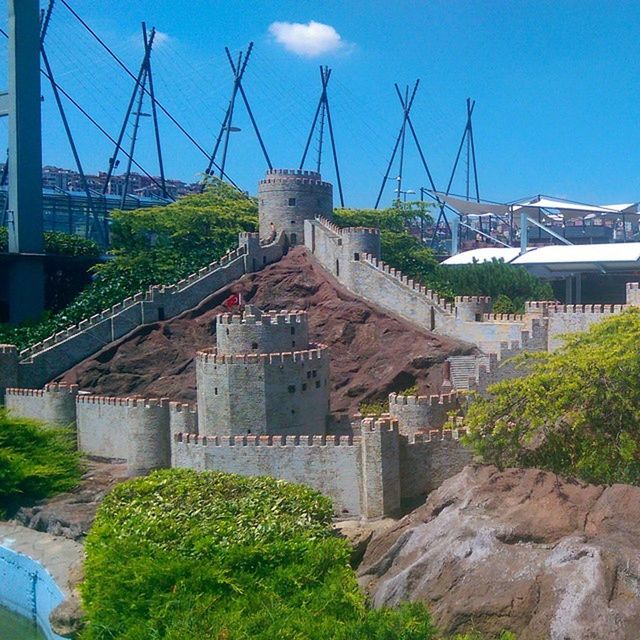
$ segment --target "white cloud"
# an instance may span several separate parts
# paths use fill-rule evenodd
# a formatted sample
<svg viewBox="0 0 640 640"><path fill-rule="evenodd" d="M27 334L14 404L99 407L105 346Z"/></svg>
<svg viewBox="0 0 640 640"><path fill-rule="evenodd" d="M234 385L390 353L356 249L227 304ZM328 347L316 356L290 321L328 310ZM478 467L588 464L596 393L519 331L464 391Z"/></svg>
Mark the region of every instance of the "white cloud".
<svg viewBox="0 0 640 640"><path fill-rule="evenodd" d="M283 45L287 50L304 57L316 57L324 54L341 52L350 49L351 45L343 39L333 26L313 21L306 24L285 22L274 22L269 27L269 32L279 44Z"/></svg>
<svg viewBox="0 0 640 640"><path fill-rule="evenodd" d="M153 49L160 48L168 43L174 43L174 38L166 33L156 30L153 43ZM138 49L143 50L143 42L142 37L140 33L132 34L129 39ZM148 32L148 36L150 36L150 29Z"/></svg>
<svg viewBox="0 0 640 640"><path fill-rule="evenodd" d="M172 37L167 34L167 33L156 30L154 40L154 47L160 47L165 44L171 41Z"/></svg>

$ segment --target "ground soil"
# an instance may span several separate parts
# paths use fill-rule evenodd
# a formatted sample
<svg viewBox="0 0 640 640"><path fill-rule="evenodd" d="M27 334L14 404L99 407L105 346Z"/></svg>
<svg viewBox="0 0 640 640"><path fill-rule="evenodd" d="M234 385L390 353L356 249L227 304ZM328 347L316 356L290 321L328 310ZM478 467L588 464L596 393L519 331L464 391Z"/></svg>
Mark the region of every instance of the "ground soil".
<svg viewBox="0 0 640 640"><path fill-rule="evenodd" d="M140 327L123 339L106 347L65 374L59 379L79 384L81 388L101 395L163 397L186 402L195 402L196 388L194 356L198 350L215 345L215 316L224 310L220 303L232 292L242 292L243 300L264 310L305 309L309 314L311 340L329 345L331 354L331 404L333 414L356 412L361 402L385 400L388 393L416 385L421 394L438 393L442 382L442 364L449 355L471 353L473 346L449 338L421 330L409 323L357 298L343 288L310 258L302 246L291 251L282 260L258 273L248 275L201 303L198 307L170 320Z"/></svg>

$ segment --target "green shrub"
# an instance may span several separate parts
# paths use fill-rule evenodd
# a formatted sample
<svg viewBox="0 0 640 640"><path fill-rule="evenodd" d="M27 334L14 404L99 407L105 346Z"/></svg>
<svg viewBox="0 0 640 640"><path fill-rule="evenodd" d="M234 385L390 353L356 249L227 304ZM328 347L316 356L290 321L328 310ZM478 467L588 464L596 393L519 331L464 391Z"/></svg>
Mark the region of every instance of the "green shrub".
<svg viewBox="0 0 640 640"><path fill-rule="evenodd" d="M350 551L348 542L334 536L330 527L332 512L330 501L311 489L269 478L174 469L162 471L119 485L104 500L87 541L86 579L82 590L89 621L83 639L212 639L334 639L427 640L435 634L427 611L416 603L396 610L369 611L349 563Z"/></svg>
<svg viewBox="0 0 640 640"><path fill-rule="evenodd" d="M470 431L468 441L485 461L502 466L521 466L541 468L568 475L573 475L590 482L640 484L640 309L632 308L621 314L593 325L587 332L566 336L564 346L552 353L529 354L521 357L523 366L529 365L531 369L526 376L497 383L489 388L489 398L477 398L470 406L464 422Z"/></svg>
<svg viewBox="0 0 640 640"><path fill-rule="evenodd" d="M72 489L79 481L82 471L81 459L76 450L74 433L68 429L48 427L36 421L12 416L5 409L0 409L0 517L5 517L13 512L20 506Z"/></svg>

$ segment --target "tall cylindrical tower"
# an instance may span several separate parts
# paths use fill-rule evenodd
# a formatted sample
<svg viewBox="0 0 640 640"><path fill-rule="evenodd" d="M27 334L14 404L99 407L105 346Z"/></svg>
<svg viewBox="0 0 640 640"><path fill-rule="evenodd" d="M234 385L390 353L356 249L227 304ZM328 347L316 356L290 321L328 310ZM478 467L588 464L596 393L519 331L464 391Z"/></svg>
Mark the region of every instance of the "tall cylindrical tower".
<svg viewBox="0 0 640 640"><path fill-rule="evenodd" d="M265 313L248 306L243 315L220 314L217 319L216 340L217 348L197 353L196 366L198 405L198 427L200 435L293 434L324 434L329 410L329 360L327 346L308 343L308 320L306 312Z"/></svg>
<svg viewBox="0 0 640 640"><path fill-rule="evenodd" d="M265 179L260 181L258 190L259 204L259 231L261 240L266 241L277 238L283 230L290 245L303 244L304 221L319 216L331 219L333 210L333 192L331 183L323 182L319 173L310 171L279 169L274 169L267 172Z"/></svg>

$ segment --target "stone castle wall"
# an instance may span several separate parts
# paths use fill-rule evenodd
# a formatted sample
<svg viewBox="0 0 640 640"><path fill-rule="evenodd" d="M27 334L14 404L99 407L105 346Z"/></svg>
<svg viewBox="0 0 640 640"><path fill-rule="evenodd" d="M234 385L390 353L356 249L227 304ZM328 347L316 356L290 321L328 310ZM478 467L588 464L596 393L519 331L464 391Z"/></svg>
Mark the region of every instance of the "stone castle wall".
<svg viewBox="0 0 640 640"><path fill-rule="evenodd" d="M389 413L392 419L398 420L400 434L414 437L418 432L442 429L448 421L448 414L460 408L462 400L458 392L453 392L445 394L425 396L405 395L395 393L389 394Z"/></svg>

